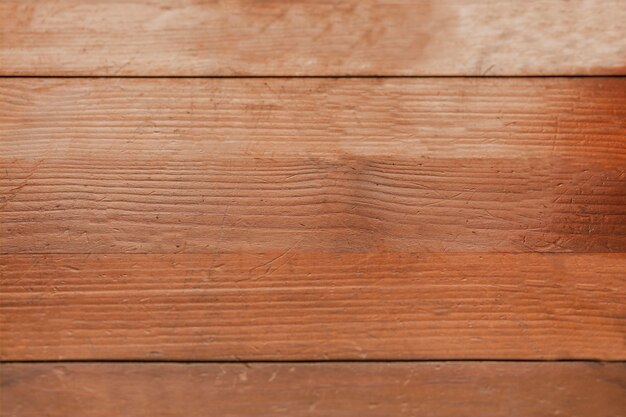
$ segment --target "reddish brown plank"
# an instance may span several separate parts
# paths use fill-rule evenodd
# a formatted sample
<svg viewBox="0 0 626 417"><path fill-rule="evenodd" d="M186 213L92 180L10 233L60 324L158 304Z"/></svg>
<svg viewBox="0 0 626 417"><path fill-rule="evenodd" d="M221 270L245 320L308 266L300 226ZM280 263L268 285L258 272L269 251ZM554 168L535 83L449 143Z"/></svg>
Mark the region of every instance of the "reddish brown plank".
<svg viewBox="0 0 626 417"><path fill-rule="evenodd" d="M68 0L4 0L0 5L0 75L408 75L535 75L626 74L626 8L621 0L547 0L528 3L499 0L429 0L395 1L356 0L340 1L278 1L118 0L96 1Z"/></svg>
<svg viewBox="0 0 626 417"><path fill-rule="evenodd" d="M5 364L0 367L0 414L4 417L64 417L68 416L101 417L123 414L128 417L151 416L158 417L193 416L322 416L326 417L371 416L504 417L519 416L618 417L626 414L626 365L619 363L485 363L430 362L412 363L207 364L104 363L98 364Z"/></svg>
<svg viewBox="0 0 626 417"><path fill-rule="evenodd" d="M0 79L0 249L3 253L288 252L613 252L626 250L626 79L540 79Z"/></svg>
<svg viewBox="0 0 626 417"><path fill-rule="evenodd" d="M574 359L588 358L626 360L626 254L324 254L287 252L259 254L188 254L166 255L147 254L105 255L5 255L0 257L0 355L2 360L99 359L200 359L205 360L368 359Z"/></svg>

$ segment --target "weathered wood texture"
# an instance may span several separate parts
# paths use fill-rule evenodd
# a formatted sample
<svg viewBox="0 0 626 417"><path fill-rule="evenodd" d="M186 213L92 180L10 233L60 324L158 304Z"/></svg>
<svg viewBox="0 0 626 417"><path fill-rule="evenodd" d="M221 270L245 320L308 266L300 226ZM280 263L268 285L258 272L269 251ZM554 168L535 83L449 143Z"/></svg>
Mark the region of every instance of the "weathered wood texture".
<svg viewBox="0 0 626 417"><path fill-rule="evenodd" d="M1 255L0 355L3 360L90 359L207 359L248 360L393 358L398 359L542 359L577 358L626 360L626 254L321 254L290 252L262 254L208 254Z"/></svg>
<svg viewBox="0 0 626 417"><path fill-rule="evenodd" d="M626 365L618 363L608 364L573 363L337 363L291 364L7 364L0 366L0 416L5 417L65 417L69 416L108 417L122 414L127 417L264 416L350 417L354 416L489 417L545 417L559 415L571 417L618 417L626 415Z"/></svg>
<svg viewBox="0 0 626 417"><path fill-rule="evenodd" d="M585 358L626 359L624 290L626 237L626 79L607 78L571 79L10 79L0 80L0 164L2 280L2 359L177 359L471 358Z"/></svg>
<svg viewBox="0 0 626 417"><path fill-rule="evenodd" d="M626 78L514 79L0 79L0 208L1 212L0 249L2 253L74 253L275 252L289 254L301 252L624 252L626 246Z"/></svg>
<svg viewBox="0 0 626 417"><path fill-rule="evenodd" d="M535 75L626 74L626 10L623 0L550 0L534 1L476 0L430 0L396 1L355 0L341 1L278 1L118 0L96 1L70 0L3 0L0 4L0 74L5 75L483 75Z"/></svg>

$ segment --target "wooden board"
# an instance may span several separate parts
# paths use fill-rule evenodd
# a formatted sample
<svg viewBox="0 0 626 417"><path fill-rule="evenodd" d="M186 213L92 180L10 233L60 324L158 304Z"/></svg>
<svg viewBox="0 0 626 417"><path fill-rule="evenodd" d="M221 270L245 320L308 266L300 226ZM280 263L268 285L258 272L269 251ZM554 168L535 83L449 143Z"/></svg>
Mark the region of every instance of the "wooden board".
<svg viewBox="0 0 626 417"><path fill-rule="evenodd" d="M500 0L429 0L395 1L356 0L340 1L280 1L118 0L96 1L70 0L3 0L0 4L0 75L151 75L160 76L183 75L459 75L592 75L626 74L626 9L622 0L545 0L528 3Z"/></svg>
<svg viewBox="0 0 626 417"><path fill-rule="evenodd" d="M2 360L101 359L259 360L312 359L589 359L626 360L626 254L322 254L290 252L260 254L210 254L8 255L0 256L2 287L0 297L0 356Z"/></svg>
<svg viewBox="0 0 626 417"><path fill-rule="evenodd" d="M120 364L116 363L86 364L7 364L0 366L0 412L2 416L38 417L42 416L57 417L75 416L90 417L107 417L122 414L127 417L222 416L322 416L327 417L372 416L502 417L521 416L547 417L556 415L590 417L622 416L626 414L626 365L620 363L608 364L578 363L482 363L437 362L433 363L345 363L279 364L265 363L243 364Z"/></svg>
<svg viewBox="0 0 626 417"><path fill-rule="evenodd" d="M407 252L623 252L626 248L626 78L509 79L11 79L0 79L0 212L0 252L5 253L234 253L275 252L279 255L312 252L349 253Z"/></svg>

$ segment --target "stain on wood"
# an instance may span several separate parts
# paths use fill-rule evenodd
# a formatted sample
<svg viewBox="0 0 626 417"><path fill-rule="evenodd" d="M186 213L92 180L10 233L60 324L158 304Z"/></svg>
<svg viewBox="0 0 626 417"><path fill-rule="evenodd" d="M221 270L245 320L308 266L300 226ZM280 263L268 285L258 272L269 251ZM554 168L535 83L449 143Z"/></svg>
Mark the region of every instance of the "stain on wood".
<svg viewBox="0 0 626 417"><path fill-rule="evenodd" d="M92 1L70 0L4 0L0 5L0 75L155 75L160 76L203 75L207 76L236 75L273 76L336 75L605 75L626 74L626 8L621 0L561 0L518 2L496 0L332 1L226 1L171 0L167 1L129 0Z"/></svg>

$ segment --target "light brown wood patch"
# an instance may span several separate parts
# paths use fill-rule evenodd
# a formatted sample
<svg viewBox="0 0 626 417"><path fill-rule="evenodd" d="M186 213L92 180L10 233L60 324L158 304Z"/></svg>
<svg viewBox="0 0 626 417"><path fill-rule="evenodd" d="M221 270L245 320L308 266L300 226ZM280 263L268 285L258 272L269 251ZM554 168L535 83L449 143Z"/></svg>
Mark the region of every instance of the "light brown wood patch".
<svg viewBox="0 0 626 417"><path fill-rule="evenodd" d="M552 0L525 2L494 0L428 0L394 1L355 0L343 1L261 1L247 0L225 1L171 0L164 1L132 0L85 1L79 0L4 0L0 5L0 75L162 75L252 75L256 76L331 75L595 75L626 74L626 8L621 0Z"/></svg>

